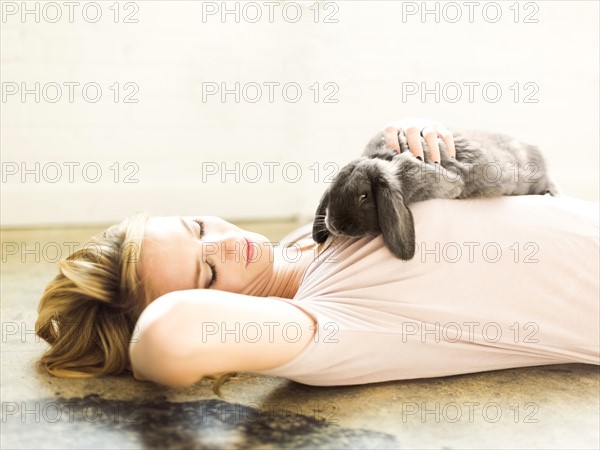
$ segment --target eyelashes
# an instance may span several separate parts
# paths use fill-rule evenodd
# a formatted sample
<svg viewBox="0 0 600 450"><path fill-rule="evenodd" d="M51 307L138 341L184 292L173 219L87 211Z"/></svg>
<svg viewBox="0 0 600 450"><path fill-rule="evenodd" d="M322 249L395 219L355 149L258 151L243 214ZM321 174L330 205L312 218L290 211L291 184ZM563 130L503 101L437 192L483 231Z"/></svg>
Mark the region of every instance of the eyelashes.
<svg viewBox="0 0 600 450"><path fill-rule="evenodd" d="M216 283L217 279L217 274L216 269L214 265L207 261L206 261L209 266L211 269L212 276L208 286L209 289L211 287ZM194 223L195 221L199 226L200 227L199 238L201 238L204 236L205 228L204 222L200 220L194 219Z"/></svg>
<svg viewBox="0 0 600 450"><path fill-rule="evenodd" d="M196 219L194 219L194 222L198 224L200 228L199 238L200 237L201 239L204 235L204 222L200 220Z"/></svg>
<svg viewBox="0 0 600 450"><path fill-rule="evenodd" d="M211 268L212 276L211 280L208 286L209 289L211 287L216 283L217 279L217 273L214 265L210 263L207 260L207 263L210 267Z"/></svg>

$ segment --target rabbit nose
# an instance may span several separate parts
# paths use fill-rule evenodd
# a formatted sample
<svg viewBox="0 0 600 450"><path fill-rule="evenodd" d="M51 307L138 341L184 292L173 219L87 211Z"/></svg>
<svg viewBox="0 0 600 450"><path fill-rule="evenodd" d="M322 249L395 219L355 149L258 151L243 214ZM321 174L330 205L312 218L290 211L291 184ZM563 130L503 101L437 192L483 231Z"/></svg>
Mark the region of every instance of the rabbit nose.
<svg viewBox="0 0 600 450"><path fill-rule="evenodd" d="M343 222L341 223L336 223L335 225L331 225L331 232L338 235L342 235L346 233L348 228L348 224Z"/></svg>
<svg viewBox="0 0 600 450"><path fill-rule="evenodd" d="M340 230L330 222L327 225L329 229L332 233L339 234L340 232Z"/></svg>

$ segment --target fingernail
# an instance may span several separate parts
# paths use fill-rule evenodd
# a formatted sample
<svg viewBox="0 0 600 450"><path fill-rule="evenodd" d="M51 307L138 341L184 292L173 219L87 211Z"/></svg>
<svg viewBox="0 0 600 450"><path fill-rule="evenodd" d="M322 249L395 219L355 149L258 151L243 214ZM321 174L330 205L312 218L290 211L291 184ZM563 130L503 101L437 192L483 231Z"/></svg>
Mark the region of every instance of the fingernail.
<svg viewBox="0 0 600 450"><path fill-rule="evenodd" d="M417 159L421 161L423 161L422 157L418 156L416 156Z"/></svg>

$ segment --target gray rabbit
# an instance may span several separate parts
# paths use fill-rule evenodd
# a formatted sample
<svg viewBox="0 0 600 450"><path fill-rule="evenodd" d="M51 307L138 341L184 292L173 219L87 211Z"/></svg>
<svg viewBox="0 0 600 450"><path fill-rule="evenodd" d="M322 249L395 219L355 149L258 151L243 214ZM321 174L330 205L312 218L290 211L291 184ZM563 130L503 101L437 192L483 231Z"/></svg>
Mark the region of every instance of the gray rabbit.
<svg viewBox="0 0 600 450"><path fill-rule="evenodd" d="M381 233L388 249L397 257L403 260L409 260L415 255L415 233L413 217L408 206L413 203L434 198L460 199L478 197L491 197L507 195L557 195L557 190L548 177L543 156L537 147L516 140L506 135L477 131L457 130L453 132L456 151L456 159L449 156L443 144L440 140L440 152L441 164L432 163L426 143L423 139L424 161L419 161L409 150L403 133L399 137L401 153L388 149L385 144L383 132L378 133L367 145L362 156L342 168L321 198L313 225L313 239L319 243L324 243L330 234L358 238L369 235L375 236Z"/></svg>

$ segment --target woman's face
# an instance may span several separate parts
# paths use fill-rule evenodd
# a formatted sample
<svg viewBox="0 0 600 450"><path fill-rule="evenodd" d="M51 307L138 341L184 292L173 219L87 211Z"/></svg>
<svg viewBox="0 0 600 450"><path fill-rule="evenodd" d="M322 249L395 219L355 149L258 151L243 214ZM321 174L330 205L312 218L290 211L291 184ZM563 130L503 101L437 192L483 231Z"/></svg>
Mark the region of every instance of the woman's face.
<svg viewBox="0 0 600 450"><path fill-rule="evenodd" d="M252 280L263 274L269 274L273 268L273 246L267 238L259 234L246 231L222 219L212 216L202 216L186 217L170 216L172 217L152 217L147 221L142 247L140 268L142 279L146 284L153 299L170 292L179 290L212 288L235 293L249 294Z"/></svg>

